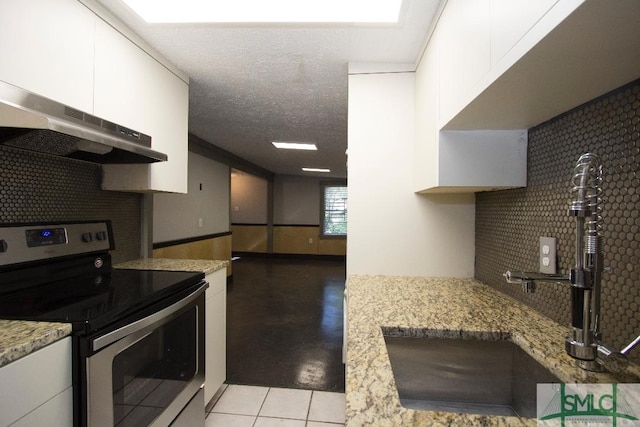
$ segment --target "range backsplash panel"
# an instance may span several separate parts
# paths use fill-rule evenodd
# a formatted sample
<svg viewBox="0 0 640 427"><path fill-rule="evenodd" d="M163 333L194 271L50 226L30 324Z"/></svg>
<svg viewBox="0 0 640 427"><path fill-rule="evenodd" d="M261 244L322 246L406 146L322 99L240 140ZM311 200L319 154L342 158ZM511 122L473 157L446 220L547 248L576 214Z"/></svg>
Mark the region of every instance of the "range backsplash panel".
<svg viewBox="0 0 640 427"><path fill-rule="evenodd" d="M47 155L0 146L0 223L13 223L112 219L116 249L112 253L114 263L140 258L140 232L142 196L138 194L102 191L100 187L101 167L96 164Z"/></svg>
<svg viewBox="0 0 640 427"><path fill-rule="evenodd" d="M535 294L524 294L519 285L507 284L502 274L507 271L538 271L539 236L557 237L557 252L558 272L567 274L575 263L575 220L566 215L571 199L570 182L575 164L580 155L586 152L596 153L602 158L604 167L603 198L603 232L604 266L610 270L602 276L601 327L604 342L620 350L640 333L640 79L529 130L528 155L528 184L526 188L492 192L478 193L476 197L476 255L475 278L507 294L568 327L570 320L570 286L550 283L539 283ZM636 362L640 362L640 347L629 353Z"/></svg>

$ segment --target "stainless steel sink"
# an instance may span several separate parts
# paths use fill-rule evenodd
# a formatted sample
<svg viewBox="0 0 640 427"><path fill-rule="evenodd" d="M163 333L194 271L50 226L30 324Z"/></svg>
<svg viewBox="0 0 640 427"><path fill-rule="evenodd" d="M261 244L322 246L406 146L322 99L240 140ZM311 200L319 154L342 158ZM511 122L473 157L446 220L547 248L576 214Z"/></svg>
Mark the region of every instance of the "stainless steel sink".
<svg viewBox="0 0 640 427"><path fill-rule="evenodd" d="M559 379L516 345L509 341L498 341L442 338L422 338L390 336L385 334L385 341L401 403L406 408L423 410L494 415L519 416L531 418L536 417L536 383L560 383Z"/></svg>

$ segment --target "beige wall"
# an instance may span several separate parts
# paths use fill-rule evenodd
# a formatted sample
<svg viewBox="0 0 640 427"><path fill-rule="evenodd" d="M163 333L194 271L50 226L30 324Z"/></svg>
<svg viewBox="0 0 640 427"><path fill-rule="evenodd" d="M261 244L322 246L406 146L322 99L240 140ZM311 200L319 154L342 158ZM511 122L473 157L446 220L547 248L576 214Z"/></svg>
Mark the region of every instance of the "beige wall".
<svg viewBox="0 0 640 427"><path fill-rule="evenodd" d="M274 180L274 224L281 225L317 225L320 221L320 185L321 179L314 177L288 176L277 175Z"/></svg>
<svg viewBox="0 0 640 427"><path fill-rule="evenodd" d="M323 255L342 255L346 256L347 250L347 239L338 239L335 238L331 239L319 239L318 254Z"/></svg>
<svg viewBox="0 0 640 427"><path fill-rule="evenodd" d="M323 180L316 178L293 176L276 176L273 182L273 219L272 238L272 254L335 255L346 255L346 239L321 239L319 230L320 210L320 187ZM231 188L231 212L233 239L232 249L234 252L269 253L269 222L267 209L269 204L267 198L268 188L266 180L243 173L234 171Z"/></svg>
<svg viewBox="0 0 640 427"><path fill-rule="evenodd" d="M258 224L266 223L268 220L268 180L243 172L233 169L231 176L231 193L230 197L231 209L231 223Z"/></svg>
<svg viewBox="0 0 640 427"><path fill-rule="evenodd" d="M267 253L267 224L263 225L232 225L232 231L233 241L232 250L235 252L244 252Z"/></svg>
<svg viewBox="0 0 640 427"><path fill-rule="evenodd" d="M280 225L274 227L274 253L289 254L335 255L346 255L346 239L340 239L334 238L328 239L320 237L320 230L319 226L286 226Z"/></svg>
<svg viewBox="0 0 640 427"><path fill-rule="evenodd" d="M223 236L200 240L193 242L178 244L153 250L153 258L188 259L226 260L231 261L231 255L232 235ZM232 267L231 262L227 268L227 274L229 277L232 273Z"/></svg>
<svg viewBox="0 0 640 427"><path fill-rule="evenodd" d="M320 238L319 226L289 226L279 225L273 227L273 254L280 254L336 255L346 255L346 239L326 239ZM233 252L267 253L267 225L233 225Z"/></svg>

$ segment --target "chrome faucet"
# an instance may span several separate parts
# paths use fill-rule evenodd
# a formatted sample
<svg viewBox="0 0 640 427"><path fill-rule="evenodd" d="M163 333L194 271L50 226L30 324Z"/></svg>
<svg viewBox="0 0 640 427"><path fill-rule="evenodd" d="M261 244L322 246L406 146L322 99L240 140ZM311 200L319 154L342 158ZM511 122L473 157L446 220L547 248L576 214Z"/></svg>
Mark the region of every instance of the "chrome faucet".
<svg viewBox="0 0 640 427"><path fill-rule="evenodd" d="M570 333L565 342L565 351L576 360L579 367L590 371L602 371L606 369L615 372L623 371L629 365L625 355L640 342L640 335L620 352L614 350L601 342L600 319L601 280L603 268L602 235L602 208L601 203L603 172L602 162L599 157L591 153L581 155L576 164L571 182L572 188L572 200L567 214L575 219L576 226L575 253L575 265L569 275L520 272L507 271L504 275L508 283L522 284L524 292L535 292L536 282L547 282L566 283L571 285L571 309L572 317Z"/></svg>

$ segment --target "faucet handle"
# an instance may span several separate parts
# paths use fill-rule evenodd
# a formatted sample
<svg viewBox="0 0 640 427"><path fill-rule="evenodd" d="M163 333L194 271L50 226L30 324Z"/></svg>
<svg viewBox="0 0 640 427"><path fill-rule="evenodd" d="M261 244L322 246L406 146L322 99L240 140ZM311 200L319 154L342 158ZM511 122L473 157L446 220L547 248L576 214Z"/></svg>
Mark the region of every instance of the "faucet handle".
<svg viewBox="0 0 640 427"><path fill-rule="evenodd" d="M536 289L536 284L534 281L530 280L531 281L523 281L522 284L522 288L523 292L528 293L535 293Z"/></svg>
<svg viewBox="0 0 640 427"><path fill-rule="evenodd" d="M508 283L513 284L519 284L523 283L523 279L519 276L514 275L511 271L506 271L503 275Z"/></svg>
<svg viewBox="0 0 640 427"><path fill-rule="evenodd" d="M528 293L535 293L536 287L535 281L528 278L526 276L524 273L513 273L510 271L506 271L503 275L508 283L513 284L521 284L523 292Z"/></svg>
<svg viewBox="0 0 640 427"><path fill-rule="evenodd" d="M630 351L640 343L640 335L637 337L622 350L621 353L626 355Z"/></svg>
<svg viewBox="0 0 640 427"><path fill-rule="evenodd" d="M597 361L609 371L611 372L618 373L623 372L629 366L629 362L626 356L622 353L614 350L607 346L603 344L597 344Z"/></svg>

